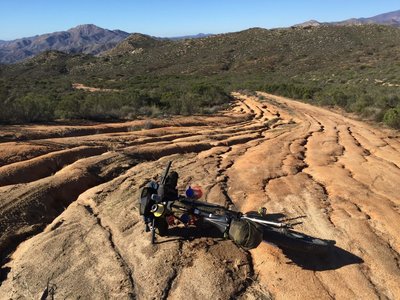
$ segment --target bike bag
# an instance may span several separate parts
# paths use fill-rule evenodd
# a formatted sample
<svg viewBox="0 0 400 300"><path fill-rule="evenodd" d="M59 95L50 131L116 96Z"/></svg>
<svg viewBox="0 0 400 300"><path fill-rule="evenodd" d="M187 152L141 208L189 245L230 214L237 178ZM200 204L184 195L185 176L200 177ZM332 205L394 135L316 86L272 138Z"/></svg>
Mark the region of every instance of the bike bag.
<svg viewBox="0 0 400 300"><path fill-rule="evenodd" d="M258 225L248 220L232 220L230 226L228 234L230 239L234 241L238 245L247 250L255 248L260 244L263 238L263 232L261 226Z"/></svg>
<svg viewBox="0 0 400 300"><path fill-rule="evenodd" d="M157 184L154 182L149 182L142 190L139 199L139 211L140 215L146 216L150 216L151 214L150 210L151 210L152 205L155 204L155 201L151 199L151 195L156 194L157 194Z"/></svg>

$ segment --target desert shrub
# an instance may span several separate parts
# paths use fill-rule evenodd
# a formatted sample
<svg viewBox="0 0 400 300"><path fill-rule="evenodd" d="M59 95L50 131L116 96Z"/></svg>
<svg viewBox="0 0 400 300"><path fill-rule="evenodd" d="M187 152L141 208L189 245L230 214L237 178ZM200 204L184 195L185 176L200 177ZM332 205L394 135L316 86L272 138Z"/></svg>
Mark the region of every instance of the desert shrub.
<svg viewBox="0 0 400 300"><path fill-rule="evenodd" d="M8 97L9 92L8 89L5 84L1 81L0 82L0 103L4 103L5 101Z"/></svg>
<svg viewBox="0 0 400 300"><path fill-rule="evenodd" d="M191 115L197 112L197 108L195 105L195 95L191 94L188 93L188 94L183 95L180 100L181 102L180 114L185 115Z"/></svg>
<svg viewBox="0 0 400 300"><path fill-rule="evenodd" d="M261 89L265 91L274 94L282 95L283 96L297 99L310 100L314 97L315 93L319 91L319 87L309 86L305 84L293 83L273 83L271 84L265 84Z"/></svg>
<svg viewBox="0 0 400 300"><path fill-rule="evenodd" d="M343 108L347 106L349 100L349 96L344 93L341 91L336 91L332 96L334 104Z"/></svg>
<svg viewBox="0 0 400 300"><path fill-rule="evenodd" d="M390 95L385 95L378 98L377 103L378 106L382 108L394 108L400 105L400 98L398 95L392 94L388 94Z"/></svg>
<svg viewBox="0 0 400 300"><path fill-rule="evenodd" d="M67 95L57 103L57 105L55 109L54 116L57 119L72 119L79 118L80 116L80 107L82 99L79 99L77 96L73 95Z"/></svg>
<svg viewBox="0 0 400 300"><path fill-rule="evenodd" d="M377 122L382 122L386 111L382 109L379 109L379 111L378 109L374 115L374 120Z"/></svg>
<svg viewBox="0 0 400 300"><path fill-rule="evenodd" d="M43 95L38 95L30 93L25 96L17 100L13 104L13 116L9 116L16 121L27 122L48 121L54 119L54 108L53 101L47 97Z"/></svg>
<svg viewBox="0 0 400 300"><path fill-rule="evenodd" d="M194 101L198 104L203 107L217 105L221 104L226 103L230 100L230 97L221 86L212 85L208 84L196 84L192 85L191 89L186 92L192 99Z"/></svg>
<svg viewBox="0 0 400 300"><path fill-rule="evenodd" d="M386 111L383 118L383 122L387 125L394 128L400 128L400 105L399 107L393 108L390 109Z"/></svg>

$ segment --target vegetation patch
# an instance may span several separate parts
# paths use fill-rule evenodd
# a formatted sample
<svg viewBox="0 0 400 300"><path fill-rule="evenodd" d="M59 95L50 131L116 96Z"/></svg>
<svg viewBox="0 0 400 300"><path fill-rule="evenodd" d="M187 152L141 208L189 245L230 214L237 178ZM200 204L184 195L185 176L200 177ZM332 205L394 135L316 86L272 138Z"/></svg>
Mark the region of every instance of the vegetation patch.
<svg viewBox="0 0 400 300"><path fill-rule="evenodd" d="M3 108L0 113L0 123L17 123L43 121L59 119L93 119L98 120L133 119L139 116L162 116L172 114L188 115L213 113L224 107L231 101L230 92L238 89L259 90L302 100L316 105L341 107L347 111L359 113L364 117L396 127L395 115L400 104L400 29L377 25L358 26L321 26L313 28L293 28L268 30L256 28L234 33L211 36L206 38L174 41L168 40L155 40L147 36L133 35L112 50L101 57L79 54L69 55L59 52L45 52L34 58L18 64L0 66L0 103ZM74 87L74 83L96 88L96 93Z"/></svg>

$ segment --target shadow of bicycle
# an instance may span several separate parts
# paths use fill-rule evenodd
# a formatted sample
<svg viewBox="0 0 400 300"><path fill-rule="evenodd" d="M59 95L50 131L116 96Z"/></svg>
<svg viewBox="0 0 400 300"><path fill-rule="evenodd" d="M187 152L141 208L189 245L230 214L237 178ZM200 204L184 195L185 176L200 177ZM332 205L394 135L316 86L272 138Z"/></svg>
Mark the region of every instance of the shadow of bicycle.
<svg viewBox="0 0 400 300"><path fill-rule="evenodd" d="M311 240L316 239L322 241L327 242L329 246L322 246L315 249L314 245L308 245L298 241L288 238L278 232L272 232L268 230L264 230L263 241L280 248L285 256L290 260L287 264L295 264L306 270L320 271L335 270L348 265L356 264L360 264L364 262L362 258L335 245L335 241L321 240L314 237L301 234ZM184 241L191 241L200 238L212 238L217 240L224 239L220 231L211 225L205 224L201 227L189 226L190 227L178 226L170 228L168 233L168 237L158 238L157 244L160 244L179 240ZM283 214L274 214L268 216L271 221L280 221L286 216Z"/></svg>
<svg viewBox="0 0 400 300"><path fill-rule="evenodd" d="M356 264L360 264L364 262L362 258L354 254L335 245L335 241L327 241L329 246L319 247L318 249L314 249L311 247L299 245L295 246L294 242L289 239L285 239L278 235L274 236L268 231L264 231L264 241L281 249L283 254L291 261L286 264L295 264L306 270L318 271L335 270L348 265ZM307 236L311 239L315 239L315 237Z"/></svg>
<svg viewBox="0 0 400 300"><path fill-rule="evenodd" d="M364 262L362 258L337 246L334 246L326 252L328 253L316 255L298 252L294 250L290 249L282 249L285 256L292 261L287 264L295 264L306 270L318 271L335 270L348 265L356 264L360 264Z"/></svg>
<svg viewBox="0 0 400 300"><path fill-rule="evenodd" d="M223 234L214 227L209 225L202 228L193 226L183 227L185 226L177 226L169 228L168 232L168 236L166 239L165 237L156 241L156 244L160 244L175 241L191 241L196 239L203 238L223 239Z"/></svg>
<svg viewBox="0 0 400 300"><path fill-rule="evenodd" d="M291 261L287 264L295 264L306 270L320 271L331 270L335 270L348 265L356 264L360 264L364 262L362 258L348 251L337 246L335 241L329 240L325 240L299 233L300 235L305 237L305 240L311 241L316 240L326 244L323 246L302 244L302 242L288 238L283 235L265 228L263 234L263 240L280 248L285 256ZM269 221L280 222L284 221L295 222L307 217L305 216L300 216L288 219L286 215L282 213L277 213L275 214L268 214L267 217Z"/></svg>

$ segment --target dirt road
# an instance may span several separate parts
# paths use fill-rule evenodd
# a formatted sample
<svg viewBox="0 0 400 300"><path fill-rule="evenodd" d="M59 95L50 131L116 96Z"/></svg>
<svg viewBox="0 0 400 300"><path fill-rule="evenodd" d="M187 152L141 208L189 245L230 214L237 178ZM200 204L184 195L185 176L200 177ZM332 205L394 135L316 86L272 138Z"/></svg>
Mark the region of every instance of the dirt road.
<svg viewBox="0 0 400 300"><path fill-rule="evenodd" d="M253 97L235 94L237 100L231 108L217 116L148 120L119 124L68 126L45 126L3 127L0 131L0 247L2 257L0 299L38 298L53 295L57 298L182 299L269 299L400 299L400 185L400 132L377 128L327 110L263 93ZM273 218L307 216L297 230L322 238L336 240L336 247L326 256L317 256L289 251L264 242L256 249L246 252L229 241L214 237L211 232L192 239L183 239L185 229L177 228L171 237L159 239L162 243L152 246L137 210L138 191L149 180L158 176L168 160L173 160L173 167L180 175L179 187L182 192L188 184L200 184L204 191L204 199L210 202L234 205L242 211L249 211L264 205Z"/></svg>

